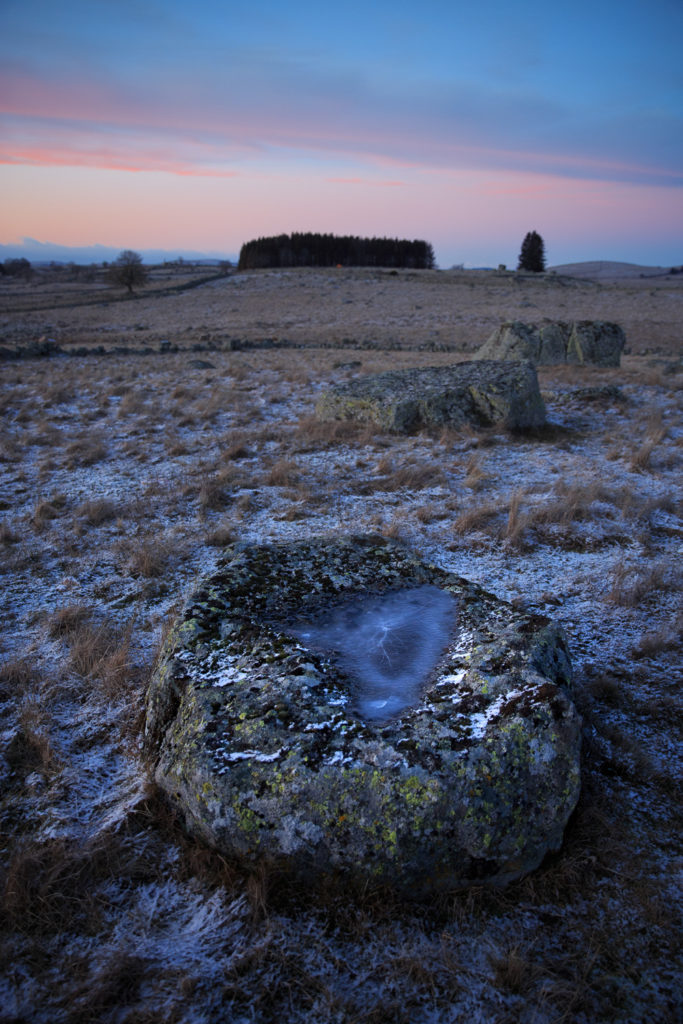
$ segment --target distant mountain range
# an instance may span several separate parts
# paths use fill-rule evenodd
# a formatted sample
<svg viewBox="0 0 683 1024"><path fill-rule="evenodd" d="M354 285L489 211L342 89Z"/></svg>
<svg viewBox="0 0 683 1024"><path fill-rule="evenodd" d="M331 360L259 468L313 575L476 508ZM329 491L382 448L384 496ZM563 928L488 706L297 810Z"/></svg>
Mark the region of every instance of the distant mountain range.
<svg viewBox="0 0 683 1024"><path fill-rule="evenodd" d="M85 264L111 262L117 258L123 248L99 245L71 247L24 237L20 243L0 245L0 262L8 258L24 258L35 264L55 262ZM182 259L194 262L228 260L236 264L238 259L238 254L184 250L136 249L147 263L155 264Z"/></svg>

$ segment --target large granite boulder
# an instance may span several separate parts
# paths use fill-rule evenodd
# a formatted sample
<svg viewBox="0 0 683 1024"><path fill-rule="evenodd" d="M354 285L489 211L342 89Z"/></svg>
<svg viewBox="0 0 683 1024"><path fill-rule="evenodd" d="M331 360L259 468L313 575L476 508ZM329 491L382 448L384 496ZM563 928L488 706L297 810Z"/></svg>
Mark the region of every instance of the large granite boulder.
<svg viewBox="0 0 683 1024"><path fill-rule="evenodd" d="M580 321L572 323L548 321L542 324L529 324L518 321L504 323L494 331L477 353L479 359L521 360L530 361L536 365L554 365L566 363L606 366L619 366L621 354L625 346L625 336L621 327L615 323L599 321Z"/></svg>
<svg viewBox="0 0 683 1024"><path fill-rule="evenodd" d="M536 372L531 364L516 361L504 362L479 360L445 366L390 371L340 384L323 393L316 406L316 416L324 421L348 419L374 423L385 429L397 432L409 432L425 427L461 426L466 423L482 426L500 424L512 430L523 430L542 426L545 422L545 407L539 390Z"/></svg>
<svg viewBox="0 0 683 1024"><path fill-rule="evenodd" d="M403 548L380 537L364 536L230 549L224 562L191 596L163 648L147 696L146 740L154 755L156 781L182 812L188 831L229 856L250 864L265 860L308 882L321 874L351 881L388 883L416 894L486 880L502 884L536 868L548 851L557 850L579 793L580 719L570 698L571 664L561 630L546 619L526 615L463 579L412 558Z"/></svg>

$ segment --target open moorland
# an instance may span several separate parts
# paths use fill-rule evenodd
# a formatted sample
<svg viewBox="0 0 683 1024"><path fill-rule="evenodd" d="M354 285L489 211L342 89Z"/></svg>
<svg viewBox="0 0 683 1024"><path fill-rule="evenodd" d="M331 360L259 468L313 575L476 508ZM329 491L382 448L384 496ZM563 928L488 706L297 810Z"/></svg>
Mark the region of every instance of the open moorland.
<svg viewBox="0 0 683 1024"><path fill-rule="evenodd" d="M0 635L0 857L3 912L0 936L0 1020L16 1022L404 1022L412 1024L526 1024L679 1021L683 1012L680 984L681 568L683 275L584 278L477 271L288 270L235 273L177 265L156 269L147 287L132 296L106 286L99 272L41 271L25 282L0 277L0 347L9 357L0 362L0 557L4 627ZM299 892L266 870L248 871L188 840L155 789L141 739L145 688L161 641L197 576L212 570L230 543L346 533L350 529L387 535L516 605L554 618L566 630L575 668L574 699L584 719L582 795L561 849L530 876L501 890L475 888L414 905L379 889L346 898L339 890ZM536 320L616 320L629 343L620 368L539 367L549 426L531 436L481 428L401 436L358 425L315 421L315 399L328 385L389 368L442 365L469 358L503 319ZM53 341L62 352L49 358L26 358L36 344Z"/></svg>

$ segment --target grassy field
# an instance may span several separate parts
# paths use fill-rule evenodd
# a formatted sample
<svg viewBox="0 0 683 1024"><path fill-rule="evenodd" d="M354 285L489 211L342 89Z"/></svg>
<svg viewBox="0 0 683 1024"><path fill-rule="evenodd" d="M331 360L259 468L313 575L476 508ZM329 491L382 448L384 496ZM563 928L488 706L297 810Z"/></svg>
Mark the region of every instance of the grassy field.
<svg viewBox="0 0 683 1024"><path fill-rule="evenodd" d="M491 272L271 271L215 276L205 267L156 270L149 286L134 297L55 270L23 283L0 279L0 348L20 349L42 338L90 354L0 362L0 550L4 628L0 636L0 813L3 915L0 1020L16 1022L440 1022L672 1022L680 1020L680 766L681 603L681 361L683 276L603 282ZM508 601L555 618L567 631L576 672L575 699L585 721L582 797L561 850L532 875L504 890L469 889L428 904L408 904L377 890L351 901L334 892L296 892L263 868L248 871L187 840L156 792L139 742L145 686L162 637L197 576L212 569L228 543L344 533L351 527L403 540L426 559L474 580ZM550 427L535 437L476 429L401 437L346 424L319 424L313 414L316 397L329 384L389 368L446 364L469 357L503 319L613 319L625 328L629 349L619 369L561 367L538 370Z"/></svg>

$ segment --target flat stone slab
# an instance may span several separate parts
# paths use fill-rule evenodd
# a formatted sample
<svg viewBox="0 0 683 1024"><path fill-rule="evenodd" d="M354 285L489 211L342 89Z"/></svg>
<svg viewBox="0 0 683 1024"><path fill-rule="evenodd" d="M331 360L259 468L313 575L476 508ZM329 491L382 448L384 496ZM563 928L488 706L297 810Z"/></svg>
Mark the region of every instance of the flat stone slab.
<svg viewBox="0 0 683 1024"><path fill-rule="evenodd" d="M350 419L373 423L387 430L405 433L425 427L456 427L469 423L480 426L499 424L513 430L533 429L545 424L545 408L539 389L536 372L532 365L516 361L479 360L447 366L419 368L393 371L358 379L333 387L321 396L316 406L316 416L323 421Z"/></svg>
<svg viewBox="0 0 683 1024"><path fill-rule="evenodd" d="M609 367L619 366L626 339L622 329L617 323L598 321L580 321L569 323L561 321L530 324L519 321L505 322L494 331L477 353L479 359L529 360L536 365L587 364Z"/></svg>
<svg viewBox="0 0 683 1024"><path fill-rule="evenodd" d="M188 830L226 855L248 864L274 863L307 882L321 875L389 884L416 894L486 881L506 883L537 867L547 852L557 850L580 791L580 718L570 698L571 664L561 629L543 617L530 617L460 577L417 560L401 546L376 536L229 548L224 564L193 593L166 641L147 693L146 742L154 753L156 781L181 811Z"/></svg>

